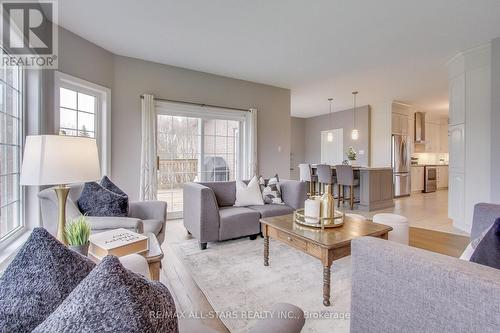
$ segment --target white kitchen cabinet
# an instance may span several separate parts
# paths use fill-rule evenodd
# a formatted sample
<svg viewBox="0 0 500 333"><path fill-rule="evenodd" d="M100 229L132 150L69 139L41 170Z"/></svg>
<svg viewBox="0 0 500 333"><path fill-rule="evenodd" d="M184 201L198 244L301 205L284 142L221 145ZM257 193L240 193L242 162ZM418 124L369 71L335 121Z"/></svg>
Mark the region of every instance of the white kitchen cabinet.
<svg viewBox="0 0 500 333"><path fill-rule="evenodd" d="M454 174L450 173L449 185L448 200L448 213L449 217L453 220L463 221L465 213L465 176L463 173L458 173Z"/></svg>
<svg viewBox="0 0 500 333"><path fill-rule="evenodd" d="M426 143L425 148L425 152L430 153L439 153L440 148L439 139L440 136L439 131L439 124L428 122L426 122L426 135L425 139Z"/></svg>
<svg viewBox="0 0 500 333"><path fill-rule="evenodd" d="M465 165L465 124L460 124L458 125L450 126L449 129L449 173L464 173Z"/></svg>
<svg viewBox="0 0 500 333"><path fill-rule="evenodd" d="M416 192L423 191L424 187L424 167L422 166L412 166L410 170L411 180L411 190L412 192Z"/></svg>
<svg viewBox="0 0 500 333"><path fill-rule="evenodd" d="M411 119L410 117L400 114L396 113L392 113L392 134L401 135L410 135Z"/></svg>
<svg viewBox="0 0 500 333"><path fill-rule="evenodd" d="M449 146L448 139L449 141L448 134L448 124L440 124L439 127L439 144L440 146L439 153L449 153Z"/></svg>
<svg viewBox="0 0 500 333"><path fill-rule="evenodd" d="M450 125L454 125L463 124L465 121L465 109L466 107L465 102L466 90L465 77L465 73L460 74L449 82L449 119Z"/></svg>
<svg viewBox="0 0 500 333"><path fill-rule="evenodd" d="M437 169L437 188L440 189L444 189L448 188L448 181L449 176L448 171L448 166L438 166Z"/></svg>

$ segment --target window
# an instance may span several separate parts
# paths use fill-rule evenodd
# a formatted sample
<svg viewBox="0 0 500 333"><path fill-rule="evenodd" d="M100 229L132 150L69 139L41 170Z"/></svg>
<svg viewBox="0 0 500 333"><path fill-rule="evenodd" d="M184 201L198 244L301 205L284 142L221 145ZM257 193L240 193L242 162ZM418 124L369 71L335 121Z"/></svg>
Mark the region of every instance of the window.
<svg viewBox="0 0 500 333"><path fill-rule="evenodd" d="M111 93L110 89L60 72L56 72L55 77L55 101L57 113L55 127L58 134L63 135L87 137L96 139L99 151L101 170L101 174L110 176L111 168L111 155L110 151L111 137L110 123L111 103Z"/></svg>
<svg viewBox="0 0 500 333"><path fill-rule="evenodd" d="M22 154L23 134L23 72L20 67L6 67L2 65L0 75L0 242L2 242L11 235L23 227L23 192L20 185L20 170ZM0 52L4 52L1 48Z"/></svg>
<svg viewBox="0 0 500 333"><path fill-rule="evenodd" d="M251 131L249 130L250 112L212 107L202 107L171 102L157 101L156 106L157 114L158 193L158 199L168 202L169 218L180 218L183 210L183 195L182 188L184 183L195 181L225 181L245 178L249 176L245 165L249 164L249 148Z"/></svg>
<svg viewBox="0 0 500 333"><path fill-rule="evenodd" d="M59 90L60 101L59 99L60 120L59 135L66 135L95 138L96 119L95 115L97 98L94 96L86 94L70 89L60 87Z"/></svg>

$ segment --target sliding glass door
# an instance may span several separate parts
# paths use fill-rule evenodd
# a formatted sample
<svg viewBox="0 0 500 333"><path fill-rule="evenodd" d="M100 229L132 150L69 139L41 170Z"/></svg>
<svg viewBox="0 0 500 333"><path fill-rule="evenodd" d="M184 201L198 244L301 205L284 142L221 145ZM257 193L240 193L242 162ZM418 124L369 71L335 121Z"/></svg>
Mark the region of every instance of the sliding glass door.
<svg viewBox="0 0 500 333"><path fill-rule="evenodd" d="M246 118L231 116L224 118L224 114L220 114L199 116L196 112L188 113L169 108L165 109L159 108L157 119L158 187L158 199L167 202L168 218L182 218L183 204L182 186L187 182L200 181L225 181L239 179L245 176L242 164L245 159L244 136Z"/></svg>

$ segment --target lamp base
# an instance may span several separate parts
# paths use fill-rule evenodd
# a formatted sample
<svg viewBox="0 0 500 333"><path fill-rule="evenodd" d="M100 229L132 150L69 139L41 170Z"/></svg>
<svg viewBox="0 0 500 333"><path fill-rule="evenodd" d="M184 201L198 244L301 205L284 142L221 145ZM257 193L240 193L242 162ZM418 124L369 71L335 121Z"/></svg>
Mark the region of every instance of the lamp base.
<svg viewBox="0 0 500 333"><path fill-rule="evenodd" d="M67 245L67 242L65 234L66 214L66 203L67 199L70 189L67 185L60 185L55 188L55 190L58 200L58 226L56 238L64 244Z"/></svg>

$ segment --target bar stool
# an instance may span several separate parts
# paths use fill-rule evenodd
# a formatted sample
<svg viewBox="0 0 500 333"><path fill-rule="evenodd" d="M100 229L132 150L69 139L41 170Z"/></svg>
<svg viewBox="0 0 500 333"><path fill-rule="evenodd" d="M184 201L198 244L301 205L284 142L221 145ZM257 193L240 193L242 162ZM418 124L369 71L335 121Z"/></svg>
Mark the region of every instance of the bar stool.
<svg viewBox="0 0 500 333"><path fill-rule="evenodd" d="M332 185L331 187L331 191L333 191L329 194L334 194L333 187L337 180L333 173L333 171L331 165L323 164L318 164L316 167L318 179L318 181L323 187L326 185ZM323 192L324 194L324 189Z"/></svg>
<svg viewBox="0 0 500 333"><path fill-rule="evenodd" d="M318 179L317 175L313 175L311 165L306 163L302 163L298 165L299 169L299 177L300 181L307 182L309 183L309 191L308 195L311 196L315 195L316 190L315 189L315 185L318 180Z"/></svg>
<svg viewBox="0 0 500 333"><path fill-rule="evenodd" d="M345 199L345 190L344 192L345 187L349 187L350 200L350 207L353 211L355 201L354 200L354 187L359 186L359 179L354 179L354 172L352 166L344 165L336 165L335 167L337 176L338 190L339 192L338 207L340 207L340 202L344 203Z"/></svg>

